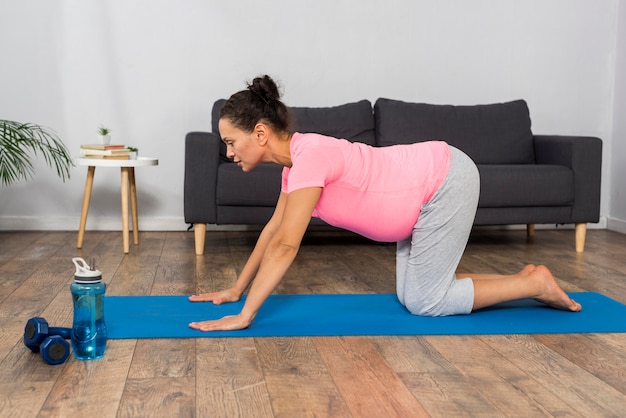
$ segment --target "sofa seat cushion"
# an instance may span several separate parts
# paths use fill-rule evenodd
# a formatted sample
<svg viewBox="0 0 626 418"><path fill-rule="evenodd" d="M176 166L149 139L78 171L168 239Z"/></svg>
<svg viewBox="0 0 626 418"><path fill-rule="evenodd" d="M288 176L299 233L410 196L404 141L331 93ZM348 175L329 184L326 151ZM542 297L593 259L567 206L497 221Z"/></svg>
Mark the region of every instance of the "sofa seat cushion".
<svg viewBox="0 0 626 418"><path fill-rule="evenodd" d="M478 165L480 176L481 191L479 201L479 207L486 208L518 207L565 206L572 205L574 198L574 174L572 170L564 166L550 165Z"/></svg>
<svg viewBox="0 0 626 418"><path fill-rule="evenodd" d="M234 163L223 163L219 165L217 177L216 202L218 206L264 206L275 207L280 192L281 184L281 168L277 165L267 163L261 164L251 173L245 173Z"/></svg>
<svg viewBox="0 0 626 418"><path fill-rule="evenodd" d="M495 104L467 106L438 105L419 103L410 103L387 99L378 99L375 104L376 133L378 145L382 146L431 140L443 140L467 153L478 164L531 164L535 162L531 124L528 107L524 100Z"/></svg>
<svg viewBox="0 0 626 418"><path fill-rule="evenodd" d="M564 166L548 165L477 165L480 173L481 188L479 207L487 208L516 207L569 206L574 202L574 176L572 170ZM272 164L261 164L251 173L244 173L235 163L223 163L218 170L218 181L216 197L218 206L261 206L274 207L278 199L281 181L281 168Z"/></svg>

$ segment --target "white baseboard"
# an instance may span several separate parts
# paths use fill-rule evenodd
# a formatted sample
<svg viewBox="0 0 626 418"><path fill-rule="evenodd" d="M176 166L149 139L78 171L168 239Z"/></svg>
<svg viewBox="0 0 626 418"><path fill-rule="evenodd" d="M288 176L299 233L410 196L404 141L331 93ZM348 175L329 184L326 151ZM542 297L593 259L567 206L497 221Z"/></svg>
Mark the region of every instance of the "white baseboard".
<svg viewBox="0 0 626 418"><path fill-rule="evenodd" d="M609 217L608 220L608 224L607 229L625 234L626 234L626 220L623 220Z"/></svg>

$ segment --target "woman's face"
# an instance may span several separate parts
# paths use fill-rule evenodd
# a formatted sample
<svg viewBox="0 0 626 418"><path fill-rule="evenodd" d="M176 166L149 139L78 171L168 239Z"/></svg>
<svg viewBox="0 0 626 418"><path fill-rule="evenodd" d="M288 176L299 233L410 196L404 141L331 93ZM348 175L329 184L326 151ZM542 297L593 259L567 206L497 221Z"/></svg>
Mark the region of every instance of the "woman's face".
<svg viewBox="0 0 626 418"><path fill-rule="evenodd" d="M265 152L265 148L259 143L257 134L255 131L248 133L234 126L228 119L223 118L219 120L219 129L222 140L226 145L226 154L227 158L231 158L245 172L251 171L262 162Z"/></svg>

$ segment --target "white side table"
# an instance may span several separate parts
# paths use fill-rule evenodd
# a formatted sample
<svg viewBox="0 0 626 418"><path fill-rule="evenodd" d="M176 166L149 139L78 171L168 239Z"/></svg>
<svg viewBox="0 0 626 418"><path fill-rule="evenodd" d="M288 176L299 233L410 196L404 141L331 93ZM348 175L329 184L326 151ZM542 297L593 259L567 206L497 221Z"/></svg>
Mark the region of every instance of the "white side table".
<svg viewBox="0 0 626 418"><path fill-rule="evenodd" d="M138 157L137 159L127 160L75 158L75 164L79 166L87 166L88 168L81 213L80 224L77 243L77 248L82 248L94 177L96 167L119 167L121 170L121 195L123 246L124 253L129 253L129 220L128 216L129 190L130 192L130 200L133 228L134 245L139 245L137 205L135 177L134 167L153 166L158 165L158 159L146 157Z"/></svg>

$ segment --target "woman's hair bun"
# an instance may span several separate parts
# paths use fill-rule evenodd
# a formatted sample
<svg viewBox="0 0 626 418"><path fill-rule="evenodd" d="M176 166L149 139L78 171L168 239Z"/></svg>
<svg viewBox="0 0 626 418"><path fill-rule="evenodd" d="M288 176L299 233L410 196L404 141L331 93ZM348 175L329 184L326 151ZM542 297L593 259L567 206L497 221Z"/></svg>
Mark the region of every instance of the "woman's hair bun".
<svg viewBox="0 0 626 418"><path fill-rule="evenodd" d="M259 77L254 78L252 82L248 84L248 89L252 92L260 97L264 101L267 103L274 101L280 101L280 96L279 89L274 81L269 75L264 75Z"/></svg>
<svg viewBox="0 0 626 418"><path fill-rule="evenodd" d="M280 99L279 89L273 79L267 75L256 77L252 82L247 84L247 89L238 92L232 95L224 104L220 112L220 118L227 118L233 125L246 132L251 132L259 121L263 121L269 124L276 130L291 133L293 132L293 125L291 113L287 107Z"/></svg>

